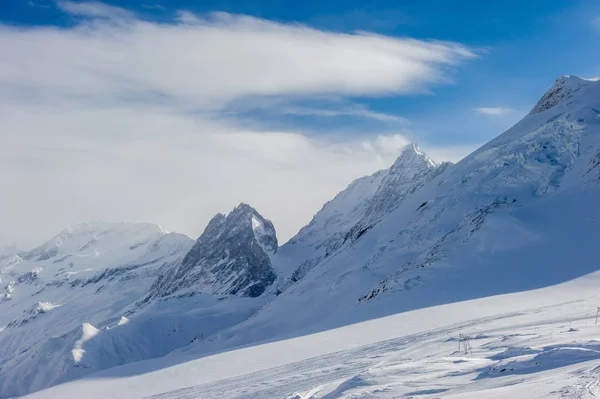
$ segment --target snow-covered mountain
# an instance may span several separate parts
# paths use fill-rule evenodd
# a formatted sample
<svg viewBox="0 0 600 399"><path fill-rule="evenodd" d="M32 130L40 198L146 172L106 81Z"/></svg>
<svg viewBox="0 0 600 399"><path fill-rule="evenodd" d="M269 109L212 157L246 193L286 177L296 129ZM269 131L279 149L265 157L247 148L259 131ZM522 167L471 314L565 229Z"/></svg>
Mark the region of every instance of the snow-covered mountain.
<svg viewBox="0 0 600 399"><path fill-rule="evenodd" d="M33 251L6 256L0 265L5 298L0 304L0 382L0 396L18 395L111 367L169 354L167 358L104 372L103 381L119 375L149 395L173 390L167 396L184 397L191 378L175 364L220 352L229 353L191 362L202 366L221 361L241 375L230 362L242 364L246 352L232 349L315 333L355 323L351 333L326 332L316 336L314 348L310 336L296 339L320 359L306 361L313 365L336 358L327 351L350 349L336 340L386 325L366 320L409 311L393 325L395 337L438 323L417 321L421 317L466 323L470 316L443 313L445 308L467 313L468 306L447 304L552 286L598 270L600 226L600 81L561 76L523 120L455 165L434 163L415 144L407 147L390 168L357 180L324 206L296 236L278 249L274 226L249 205L242 204L227 215L216 215L195 243L185 236L167 234L155 225L86 226L62 234ZM321 397L317 387L337 381L333 371L326 381L312 376L300 365L290 368L306 372L306 392L317 389L311 398L338 397L365 383L363 368L376 366L366 361L344 371L345 384ZM261 395L260 362L255 362L246 372L255 371L256 386L240 382L244 391L221 389L227 384L215 385L220 397L280 397L298 376L283 374L277 395ZM92 379L40 393L41 397L76 397L79 387L104 387L100 390L84 389L89 396L142 395L130 391L119 392ZM205 378L208 384L230 375L219 365L222 375ZM500 306L501 299L472 301ZM203 392L203 387L190 391L190 397L213 397L193 393ZM504 303L507 312L510 304L518 312L519 301ZM477 309L478 318L487 315L485 306ZM403 368L403 359L394 359L394 367ZM54 366L45 366L41 359L48 357ZM554 298L535 297L542 304ZM265 362L273 368L281 365L275 361ZM275 369L263 375L279 375ZM370 334L384 337L378 329ZM340 354L340 361L353 363ZM410 316L418 308L421 316ZM371 356L358 350L357 356Z"/></svg>
<svg viewBox="0 0 600 399"><path fill-rule="evenodd" d="M407 196L379 222L350 245L316 262L309 272L253 317L225 334L221 343L210 343L225 348L278 337L310 333L384 315L446 303L541 287L565 281L596 270L600 254L597 244L600 228L596 221L600 214L600 203L597 199L600 188L597 174L600 145L600 81L561 76L530 114L512 128L477 150L455 165L449 165ZM189 353L202 353L208 349L198 343ZM284 317L290 309L295 309L293 317ZM378 173L366 181L384 178Z"/></svg>
<svg viewBox="0 0 600 399"><path fill-rule="evenodd" d="M148 292L160 269L181 259L193 244L192 239L180 234L168 233L158 225L115 223L85 223L63 231L39 247L0 260L0 279L2 283L0 297L0 325L2 329L0 336L0 395L13 396L84 375L87 370L79 365L77 348L92 337L89 332L115 325L133 303Z"/></svg>
<svg viewBox="0 0 600 399"><path fill-rule="evenodd" d="M301 229L298 234L281 247L275 265L276 269L283 280L281 286L286 287L304 277L311 269L343 247L351 244L371 229L402 203L404 199L414 193L447 168L449 163L436 164L414 143L405 147L390 168L356 180L323 207L314 217L309 224Z"/></svg>
<svg viewBox="0 0 600 399"><path fill-rule="evenodd" d="M276 276L271 264L270 256L275 254L278 246L275 230L272 223L263 217L253 208L246 204L240 204L228 215L218 214L213 217L202 234L180 264L164 272L150 290L150 297L161 297L171 295L178 291L189 290L212 294L258 297L274 282Z"/></svg>

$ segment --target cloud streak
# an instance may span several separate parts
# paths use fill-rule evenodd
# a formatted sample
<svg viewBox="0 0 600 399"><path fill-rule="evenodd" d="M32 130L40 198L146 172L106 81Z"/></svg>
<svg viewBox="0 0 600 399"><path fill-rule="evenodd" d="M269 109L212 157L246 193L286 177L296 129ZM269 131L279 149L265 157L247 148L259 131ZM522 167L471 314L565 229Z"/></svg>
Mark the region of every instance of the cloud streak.
<svg viewBox="0 0 600 399"><path fill-rule="evenodd" d="M66 13L76 16L82 17L99 18L119 19L120 18L133 18L134 14L122 8L109 5L99 2L84 2L62 1L57 1L56 4L58 8Z"/></svg>
<svg viewBox="0 0 600 399"><path fill-rule="evenodd" d="M299 127L275 131L245 126L236 116L236 103L250 108L272 101L274 114L357 117L406 125L402 116L380 113L344 99L364 96L399 95L428 91L435 85L450 82L453 69L476 56L472 50L458 43L387 37L368 33L349 34L323 31L299 24L283 24L246 16L217 13L201 16L183 12L171 23L146 21L129 11L103 3L57 2L60 9L76 18L74 27L24 27L0 26L0 46L5 56L0 61L0 156L0 187L7 187L0 199L0 240L34 245L67 225L89 220L162 222L168 229L198 235L214 212L226 212L242 200L251 203L273 220L283 240L289 238L327 201L353 179L388 166L407 139L399 134L373 134L368 138L322 138L304 135ZM310 100L330 96L343 99L321 108L310 107Z"/></svg>
<svg viewBox="0 0 600 399"><path fill-rule="evenodd" d="M10 56L10 62L0 65L0 85L13 90L25 90L48 96L59 96L87 101L106 100L130 101L151 99L191 107L222 107L232 100L245 96L338 94L343 95L366 95L403 94L425 90L429 85L448 82L447 69L475 56L471 50L456 43L391 38L368 33L346 34L321 31L301 25L286 25L245 16L216 13L203 18L193 16L180 19L178 23L164 24L132 19L117 24L103 19L85 20L75 27L66 29L48 28L16 29L4 26L0 32L0 45ZM127 11L98 3L59 2L59 6L72 14L92 17L129 16Z"/></svg>
<svg viewBox="0 0 600 399"><path fill-rule="evenodd" d="M346 116L370 119L383 122L390 122L403 125L409 124L409 121L405 118L400 116L373 111L362 105L358 104L354 104L335 108L314 108L298 106L294 106L282 107L276 111L282 114L330 117Z"/></svg>
<svg viewBox="0 0 600 399"><path fill-rule="evenodd" d="M515 111L515 110L511 108L501 107L479 107L474 109L474 111L480 114L492 116L499 116L509 114Z"/></svg>

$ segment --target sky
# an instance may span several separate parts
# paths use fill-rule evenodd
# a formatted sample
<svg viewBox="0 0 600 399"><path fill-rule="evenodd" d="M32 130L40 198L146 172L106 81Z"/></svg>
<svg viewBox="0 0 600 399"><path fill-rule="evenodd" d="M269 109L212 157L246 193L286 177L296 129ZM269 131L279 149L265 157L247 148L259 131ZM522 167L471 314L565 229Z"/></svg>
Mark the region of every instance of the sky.
<svg viewBox="0 0 600 399"><path fill-rule="evenodd" d="M489 2L473 1L328 0L293 2L278 0L129 0L98 2L34 0L0 0L0 246L14 244L24 249L38 245L65 228L86 221L158 223L169 230L197 237L214 214L228 212L240 202L249 203L274 223L281 244L295 234L329 200L353 180L391 165L404 144L415 142L436 161L457 161L520 120L560 75L600 76L600 6L594 1L541 0Z"/></svg>

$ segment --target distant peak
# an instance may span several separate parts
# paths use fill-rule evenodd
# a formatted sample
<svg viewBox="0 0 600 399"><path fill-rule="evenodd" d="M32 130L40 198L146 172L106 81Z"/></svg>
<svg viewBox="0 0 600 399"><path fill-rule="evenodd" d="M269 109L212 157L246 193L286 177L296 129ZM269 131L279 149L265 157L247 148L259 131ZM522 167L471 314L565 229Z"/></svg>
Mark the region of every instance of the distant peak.
<svg viewBox="0 0 600 399"><path fill-rule="evenodd" d="M73 234L80 232L106 231L111 230L117 231L124 230L151 230L161 232L165 234L168 232L163 227L158 224L148 223L135 223L119 222L115 223L96 221L86 222L77 224L62 231L62 233Z"/></svg>
<svg viewBox="0 0 600 399"><path fill-rule="evenodd" d="M418 144L413 142L404 147L400 153L398 157L390 169L394 169L402 167L406 167L411 165L424 164L430 167L435 167L438 165L430 158L419 148Z"/></svg>
<svg viewBox="0 0 600 399"><path fill-rule="evenodd" d="M233 213L253 213L257 211L253 208L253 207L248 204L242 202L237 206L236 206L232 212Z"/></svg>
<svg viewBox="0 0 600 399"><path fill-rule="evenodd" d="M422 152L416 142L412 142L404 147L401 152L401 154L408 153L413 153L413 152L420 155Z"/></svg>
<svg viewBox="0 0 600 399"><path fill-rule="evenodd" d="M211 219L208 225L216 227L226 223L227 220L246 220L250 223L253 218L257 218L262 220L266 220L257 210L248 204L243 202L238 205L230 212L226 215L227 214L218 213Z"/></svg>

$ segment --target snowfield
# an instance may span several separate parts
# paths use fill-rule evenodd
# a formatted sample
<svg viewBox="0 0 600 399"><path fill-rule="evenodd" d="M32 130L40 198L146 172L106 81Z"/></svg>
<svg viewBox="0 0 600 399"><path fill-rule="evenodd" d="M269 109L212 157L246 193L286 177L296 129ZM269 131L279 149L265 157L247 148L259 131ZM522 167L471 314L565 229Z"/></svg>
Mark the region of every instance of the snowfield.
<svg viewBox="0 0 600 399"><path fill-rule="evenodd" d="M600 273L594 273L574 281L543 289L427 308L360 323L316 334L226 352L196 359L180 356L136 363L109 370L28 396L32 398L152 398L156 399L295 398L309 399L326 398L508 398L595 398L600 392L600 325L595 324L597 307L600 303ZM458 334L470 335L472 352L459 351Z"/></svg>

